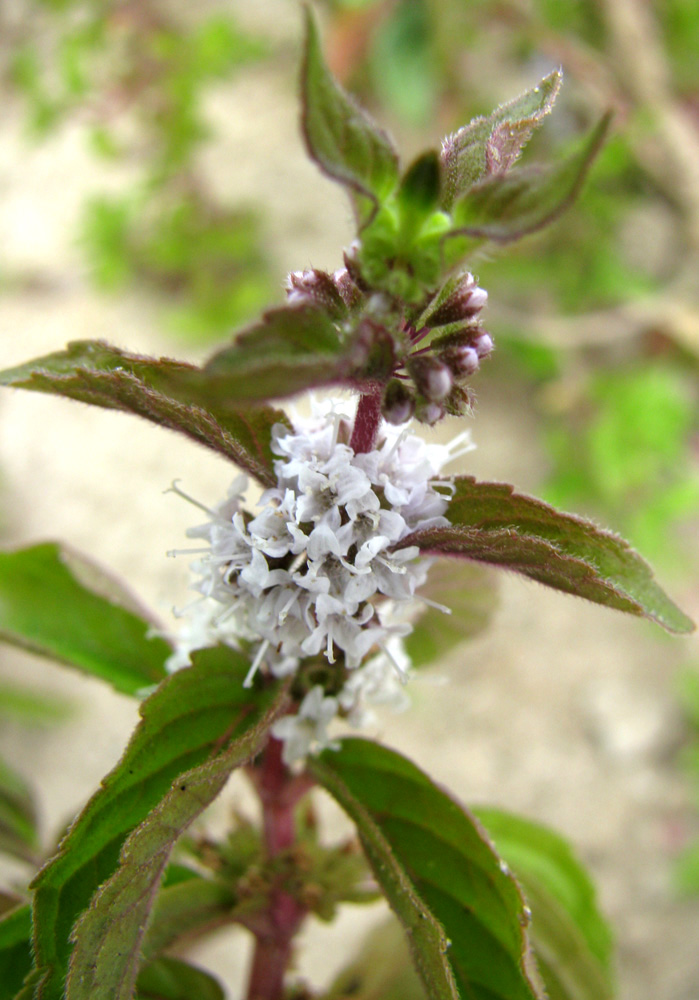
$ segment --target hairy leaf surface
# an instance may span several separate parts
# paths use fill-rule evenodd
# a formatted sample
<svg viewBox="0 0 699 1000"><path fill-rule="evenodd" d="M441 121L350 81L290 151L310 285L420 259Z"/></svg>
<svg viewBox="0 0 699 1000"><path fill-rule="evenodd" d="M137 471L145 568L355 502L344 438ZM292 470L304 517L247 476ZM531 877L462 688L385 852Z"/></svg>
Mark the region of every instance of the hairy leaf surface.
<svg viewBox="0 0 699 1000"><path fill-rule="evenodd" d="M535 87L497 109L489 116L477 118L443 140L441 158L444 175L444 188L443 207L447 210L475 184L487 176L504 172L512 166L537 127L541 125L546 115L551 111L561 85L562 73L557 70L548 75Z"/></svg>
<svg viewBox="0 0 699 1000"><path fill-rule="evenodd" d="M38 968L43 976L38 1000L62 1000L76 920L87 910L78 929L67 998L87 997L114 1000L131 996L142 935L162 872L176 838L216 796L233 768L258 752L283 697L276 688L257 694L241 687L249 664L243 655L221 647L194 653L194 665L169 677L141 707L142 719L121 760L89 802L62 843L57 855L39 874L34 883L34 942Z"/></svg>
<svg viewBox="0 0 699 1000"><path fill-rule="evenodd" d="M575 152L551 165L514 168L506 174L495 173L474 186L454 205L453 212L455 227L449 235L466 237L473 241L472 248L485 240L504 242L515 240L534 232L553 221L573 202L579 192L588 170L604 142L611 117L605 116ZM451 250L447 244L446 253L448 258Z"/></svg>
<svg viewBox="0 0 699 1000"><path fill-rule="evenodd" d="M272 425L287 422L282 411L259 405L241 407L241 403L263 403L266 397L256 396L254 382L248 371L226 379L213 379L195 366L165 358L154 358L129 353L99 341L75 341L65 349L0 373L0 384L62 396L101 407L135 414L166 428L179 432L225 456L267 486L275 484L270 443Z"/></svg>
<svg viewBox="0 0 699 1000"><path fill-rule="evenodd" d="M671 632L686 633L694 629L693 623L669 598L654 580L649 565L618 536L600 529L590 522L558 511L544 502L517 493L507 484L478 482L471 477L456 477L455 492L447 511L451 526L417 531L401 541L400 546L417 545L424 551L439 555L460 556L517 572L546 585L610 607L650 619Z"/></svg>
<svg viewBox="0 0 699 1000"><path fill-rule="evenodd" d="M111 576L71 550L56 543L43 543L31 547L0 553L0 639L39 655L79 669L109 682L118 691L131 695L160 681L165 675L164 662L172 651L162 638L149 636L153 623L137 613L134 598Z"/></svg>
<svg viewBox="0 0 699 1000"><path fill-rule="evenodd" d="M388 136L372 122L368 116L337 83L324 61L316 24L310 9L306 8L306 38L301 80L302 90L302 127L309 154L323 172L346 187L352 199L360 226L366 223L381 200L391 193L398 178L398 156Z"/></svg>
<svg viewBox="0 0 699 1000"><path fill-rule="evenodd" d="M611 933L597 906L595 889L585 870L562 837L544 826L499 810L479 808L477 815L493 838L499 852L511 867L522 886L532 910L531 936L539 968L546 985L550 1000L610 1000L615 993L611 970L612 948Z"/></svg>
<svg viewBox="0 0 699 1000"><path fill-rule="evenodd" d="M410 761L381 745L360 739L345 739L339 751L327 751L307 765L319 782L332 794L354 820L372 868L392 907L408 932L413 956L430 998L466 997L478 1000L530 1000L541 996L529 976L524 903L514 879L501 869L498 858L475 820Z"/></svg>

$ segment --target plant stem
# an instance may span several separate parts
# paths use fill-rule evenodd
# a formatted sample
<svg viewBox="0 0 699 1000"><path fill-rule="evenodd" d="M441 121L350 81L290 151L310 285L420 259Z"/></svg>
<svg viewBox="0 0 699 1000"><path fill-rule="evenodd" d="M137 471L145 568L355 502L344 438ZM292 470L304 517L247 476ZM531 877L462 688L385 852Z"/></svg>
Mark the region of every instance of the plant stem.
<svg viewBox="0 0 699 1000"><path fill-rule="evenodd" d="M249 982L247 1000L282 1000L284 993L284 980L292 955L293 939L299 928L306 912L303 906L280 885L272 889L264 926L256 932L256 942ZM282 761L283 743L271 737L265 750L261 766L255 770L253 777L262 804L264 841L269 861L293 847L295 839L294 805L309 785L292 776Z"/></svg>
<svg viewBox="0 0 699 1000"><path fill-rule="evenodd" d="M364 453L372 450L375 444L381 417L381 389L378 387L360 397L353 430L350 442L350 446L356 454Z"/></svg>

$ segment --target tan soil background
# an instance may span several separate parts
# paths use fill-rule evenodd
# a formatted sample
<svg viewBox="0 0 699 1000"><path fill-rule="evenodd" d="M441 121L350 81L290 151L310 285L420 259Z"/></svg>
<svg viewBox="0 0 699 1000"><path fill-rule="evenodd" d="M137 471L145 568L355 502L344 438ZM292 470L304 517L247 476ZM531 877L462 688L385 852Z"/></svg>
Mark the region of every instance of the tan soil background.
<svg viewBox="0 0 699 1000"><path fill-rule="evenodd" d="M602 906L616 929L621 1000L695 1000L699 995L699 899L678 901L671 887L672 857L688 835L699 832L688 789L675 761L684 731L672 688L678 664L699 660L698 639L668 640L648 625L508 577L502 580L500 608L489 634L462 648L440 671L418 678L411 687L415 707L402 717L384 719L377 735L413 758L466 802L500 804L551 824L569 837L597 879ZM166 559L196 516L181 500L162 493L174 478L203 502L216 502L232 477L229 465L191 444L132 418L38 395L5 392L0 398L0 506L9 543L61 538L120 573L164 619L186 593L187 561ZM20 106L9 104L0 119L0 262L7 273L34 275L33 285L10 284L0 293L1 367L58 349L69 339L100 337L131 349L197 357L160 333L158 303L131 293L113 299L96 295L74 237L85 194L128 184L129 168L105 169L89 155L81 128L72 125L38 148L26 144ZM298 129L292 58L245 72L236 84L212 92L207 109L220 137L202 155L212 186L228 198L267 202L265 236L280 279L291 268L339 266L341 246L351 239L350 217L341 193L305 160ZM47 844L118 758L136 719L136 706L101 685L26 656L2 650L1 674L66 694L75 706L72 724L36 732L3 724L0 753L15 760L37 789ZM535 491L544 468L528 400L483 379L474 434L479 449L463 461L463 470ZM334 927L311 923L304 935L298 967L315 984L327 982L375 912L347 909ZM234 999L240 995L246 953L243 936L227 933L201 948L197 958L217 969ZM298 17L293 3L276 0L255 5L232 4L284 40L296 38ZM243 785L234 782L212 812L219 827L232 803L248 799ZM699 585L672 590L685 609L699 619ZM334 830L340 822L334 810L323 807Z"/></svg>

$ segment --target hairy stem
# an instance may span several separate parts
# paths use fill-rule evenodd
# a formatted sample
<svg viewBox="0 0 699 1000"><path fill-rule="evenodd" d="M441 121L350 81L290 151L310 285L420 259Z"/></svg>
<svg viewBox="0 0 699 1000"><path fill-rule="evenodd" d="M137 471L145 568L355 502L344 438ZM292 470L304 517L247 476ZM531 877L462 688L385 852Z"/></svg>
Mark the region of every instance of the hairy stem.
<svg viewBox="0 0 699 1000"><path fill-rule="evenodd" d="M305 916L305 908L279 884L271 890L266 918L255 935L256 941L246 1000L282 1000L284 993L284 978L292 957L293 940ZM294 778L282 761L283 743L271 737L260 765L252 774L262 804L264 840L268 861L294 846L296 832L294 818L294 805L309 786L307 780Z"/></svg>
<svg viewBox="0 0 699 1000"><path fill-rule="evenodd" d="M381 418L381 391L379 387L361 396L359 401L353 430L350 442L350 446L356 454L364 453L372 450L375 444Z"/></svg>

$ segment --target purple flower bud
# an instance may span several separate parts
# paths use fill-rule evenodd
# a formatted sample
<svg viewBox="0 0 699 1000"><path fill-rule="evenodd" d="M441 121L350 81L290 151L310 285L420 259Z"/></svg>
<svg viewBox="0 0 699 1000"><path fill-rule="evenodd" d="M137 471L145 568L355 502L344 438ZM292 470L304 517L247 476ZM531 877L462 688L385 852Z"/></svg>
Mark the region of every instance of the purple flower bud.
<svg viewBox="0 0 699 1000"><path fill-rule="evenodd" d="M488 332L484 330L480 330L471 342L471 346L476 350L479 360L486 357L492 352L494 345L492 338Z"/></svg>
<svg viewBox="0 0 699 1000"><path fill-rule="evenodd" d="M479 356L476 348L468 344L462 344L446 349L440 356L441 360L448 365L452 372L457 376L467 376L472 375L479 369Z"/></svg>
<svg viewBox="0 0 699 1000"><path fill-rule="evenodd" d="M335 271L332 276L333 283L348 308L353 308L362 300L362 294L360 290L354 282L347 268L343 267Z"/></svg>
<svg viewBox="0 0 699 1000"><path fill-rule="evenodd" d="M448 366L438 359L431 355L421 355L409 359L406 366L422 395L427 399L433 402L439 402L448 396L453 384L453 376Z"/></svg>
<svg viewBox="0 0 699 1000"><path fill-rule="evenodd" d="M357 262L357 258L360 247L360 240L354 240L344 252L343 257L344 263L347 270L352 281L362 293L369 290L369 286L362 277Z"/></svg>
<svg viewBox="0 0 699 1000"><path fill-rule="evenodd" d="M466 273L458 286L436 309L427 319L427 324L431 327L437 327L461 322L475 318L487 302L488 292L478 286L472 274Z"/></svg>
<svg viewBox="0 0 699 1000"><path fill-rule="evenodd" d="M431 426L438 422L445 414L445 408L438 403L432 402L426 400L422 400L417 403L415 414L416 418L421 422Z"/></svg>
<svg viewBox="0 0 699 1000"><path fill-rule="evenodd" d="M415 399L409 388L399 380L393 379L387 386L382 404L382 415L387 422L396 425L404 424L412 417L415 410Z"/></svg>
<svg viewBox="0 0 699 1000"><path fill-rule="evenodd" d="M323 307L331 316L340 317L346 315L346 306L331 276L327 273L318 269L291 272L286 279L287 297L288 305L313 305Z"/></svg>

